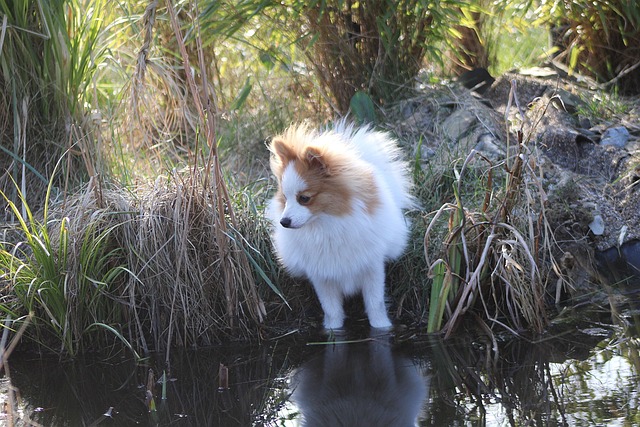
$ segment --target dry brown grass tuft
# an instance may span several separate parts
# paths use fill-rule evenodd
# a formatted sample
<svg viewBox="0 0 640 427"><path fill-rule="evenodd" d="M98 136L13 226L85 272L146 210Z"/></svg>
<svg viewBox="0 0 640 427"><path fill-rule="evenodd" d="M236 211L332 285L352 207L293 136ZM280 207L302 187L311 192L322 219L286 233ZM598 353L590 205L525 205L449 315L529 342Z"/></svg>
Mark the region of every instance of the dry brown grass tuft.
<svg viewBox="0 0 640 427"><path fill-rule="evenodd" d="M44 282L36 314L45 322L50 318L60 326L57 338L35 323L36 333L28 333L40 345L61 353L75 354L86 349L103 347L117 337L133 348L145 352L197 345L208 345L236 339L256 337L265 315L265 308L257 290L246 254L246 241L231 227L229 216L220 217L220 212L232 212L232 205L220 206L219 196L200 170L189 170L182 173L174 172L138 189L135 194L113 184L107 190L93 178L84 190L50 205L45 234L49 256L60 269L43 276L53 278ZM33 259L28 265L35 270L40 269L40 261ZM60 338L66 347L57 349Z"/></svg>
<svg viewBox="0 0 640 427"><path fill-rule="evenodd" d="M542 332L547 324L548 280L557 269L554 255L557 251L546 215L546 194L542 186L538 161L541 155L531 137L541 117L521 111L514 86L505 118L501 119L472 98L458 97L454 91L437 93L433 103L417 102L402 106L404 120L396 133L405 133L404 140L421 139L416 148L416 187L426 212L423 229L425 266L415 261L415 267L423 270L423 288L409 287L401 297L402 306L416 315L428 313L428 332L441 331L448 336L466 318L483 319L487 330L507 329L517 334L525 331ZM482 148L478 141L488 133L496 149ZM412 252L408 256L413 258L417 255ZM415 221L417 229L421 222Z"/></svg>
<svg viewBox="0 0 640 427"><path fill-rule="evenodd" d="M137 318L150 329L154 344L161 347L212 344L225 338L230 339L256 334L255 323L261 322L265 313L262 302L257 293L251 270L245 255L242 241L228 225L221 229L217 196L213 188L206 186L202 175L198 173L174 174L158 178L153 186L141 190L135 217L123 225L122 244L127 247L128 263L132 273L128 286L133 292L132 302L137 304Z"/></svg>

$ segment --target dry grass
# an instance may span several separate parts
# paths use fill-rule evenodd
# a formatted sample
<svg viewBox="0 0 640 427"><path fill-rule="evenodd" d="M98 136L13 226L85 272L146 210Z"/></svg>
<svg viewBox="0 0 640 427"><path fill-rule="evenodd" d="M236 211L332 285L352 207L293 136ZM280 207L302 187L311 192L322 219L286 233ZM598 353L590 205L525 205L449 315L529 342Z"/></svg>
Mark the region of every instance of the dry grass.
<svg viewBox="0 0 640 427"><path fill-rule="evenodd" d="M195 25L195 44L200 70L199 86L190 72L185 73L191 101L197 111L198 123L204 134L203 142L196 139L195 156L186 180L174 174L168 182L168 198L164 199L152 194L148 205L142 204L143 215L138 236L151 235L151 247L145 247L149 240L137 241L138 252L152 254L152 269L145 262L144 269L135 275L135 279L147 284L140 274L150 271L154 282L159 284L155 275L167 273L171 279L169 293L163 285L156 288L154 304L158 302L170 309L169 319L162 319L162 314L152 308L150 315L153 327L167 324L169 329L153 329L158 343L166 336L167 349L172 344L176 333L176 341L184 343L196 338L211 339L206 330L213 325L219 325L218 331L235 327L242 321L245 331L250 330L242 320L263 321L264 307L257 293L250 265L243 247L244 242L239 235L233 235L238 225L222 173L217 152L216 125L216 102L209 88L198 24ZM184 70L191 70L190 59L173 5L167 1L167 8L182 58ZM199 142L205 146L208 153L203 171L198 168ZM223 301L223 306L207 306L207 301ZM178 312L182 314L182 319L174 319Z"/></svg>
<svg viewBox="0 0 640 427"><path fill-rule="evenodd" d="M448 2L433 3L417 0L399 2L388 1L376 2L352 2L332 1L302 8L313 44L309 51L309 59L321 84L334 102L334 110L341 114L346 114L352 97L358 91L364 91L370 94L375 103L385 104L400 97L400 93L409 89L407 85L418 73L428 52L437 60L440 56L436 47L439 42L448 40L447 28L443 24L453 17L453 11Z"/></svg>
<svg viewBox="0 0 640 427"><path fill-rule="evenodd" d="M66 268L63 295L66 308L64 318L72 346L63 351L75 352L104 342L106 329L97 328L98 334L86 333L96 325L105 325L115 328L119 338L143 352L165 350L178 346L208 345L234 339L255 337L264 318L265 310L253 279L254 269L246 259L246 241L226 222L225 232L220 231L219 209L229 213L233 208L230 204L218 209L218 196L200 171L189 171L159 177L153 184L139 188L135 194L113 185L108 191L92 180L86 190L52 206L50 213L50 235L54 237L50 246L56 249L52 256L58 259L65 257ZM42 332L36 339L42 344L50 342L51 337ZM59 244L61 225L65 226L65 244Z"/></svg>
<svg viewBox="0 0 640 427"><path fill-rule="evenodd" d="M23 230L29 243L2 243L2 260L16 268L0 276L7 289L26 289L24 307L8 294L3 307L18 318L25 308L36 307L32 338L40 345L61 353L75 354L115 336L133 349L169 351L172 346L204 345L237 338L255 336L266 313L255 283L254 272L261 267L250 262L248 242L238 232L238 221L222 170L217 149L217 107L212 92L197 89L209 87L200 38L195 36L193 43L199 71L198 75L184 74L187 91L178 88L176 75L163 75L152 83L164 82L169 100L176 91L183 94L168 104L159 103L146 85L159 74L149 72L148 54L154 22L153 15L157 2L152 2L147 9L145 39L131 88L129 137L133 151L149 148L177 129L192 129L194 145L187 147L189 164L184 172L170 171L150 185L140 185L133 193L115 183L104 184L90 154L82 158L92 175L88 188L71 195L64 192L57 197L52 192L48 201L50 208L42 223L29 217ZM190 60L173 6L167 1L167 8L180 50L183 69L191 70ZM183 110L175 122L171 115L177 109ZM123 167L131 160L122 154ZM29 283L34 277L39 289ZM160 162L148 162L157 169ZM156 71L166 70L170 67L158 67Z"/></svg>
<svg viewBox="0 0 640 427"><path fill-rule="evenodd" d="M236 339L238 330L247 337L256 333L255 325L263 320L264 308L256 290L252 270L246 258L244 243L227 223L224 233L220 228L219 209L230 210L232 206L218 207L219 200L213 188L206 186L202 175L189 172L183 175L175 173L168 177L158 178L153 186L141 190L135 218L123 225L122 245L129 248L127 262L132 273L127 287L134 291L131 301L140 305L146 324L152 332L153 342L160 346L206 344L218 342L224 337ZM143 340L145 335L141 330L139 335Z"/></svg>
<svg viewBox="0 0 640 427"><path fill-rule="evenodd" d="M400 308L413 314L413 321L429 317L427 330L431 332L441 331L448 337L465 318L484 319L488 330L505 328L514 333L541 332L547 324L548 278L559 272L554 254L558 252L546 217L546 194L543 188L537 161L540 154L531 138L544 110L525 114L517 101L517 91L513 88L510 104L500 126L496 117L474 99L443 90L434 89L428 100L418 99L406 102L416 106L404 121L395 119L394 130L407 141L414 141L414 150L420 154L427 147L430 158L423 159L416 153L416 187L425 210L423 221L415 221L414 233L422 230L424 244L407 254L401 277L414 277L422 269L422 276L397 292ZM497 157L474 148L479 136L490 133L505 153ZM452 118L462 119L468 112L473 118L473 126L451 140L451 126L443 123ZM424 251L425 264L416 259L419 251ZM406 103L399 107L400 112L408 109Z"/></svg>

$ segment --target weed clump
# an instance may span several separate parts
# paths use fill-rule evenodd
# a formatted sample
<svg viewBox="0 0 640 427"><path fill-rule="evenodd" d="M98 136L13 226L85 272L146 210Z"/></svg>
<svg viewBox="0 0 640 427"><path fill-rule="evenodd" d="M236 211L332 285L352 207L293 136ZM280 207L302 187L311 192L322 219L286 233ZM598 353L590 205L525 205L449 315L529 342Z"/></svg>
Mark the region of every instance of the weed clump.
<svg viewBox="0 0 640 427"><path fill-rule="evenodd" d="M0 251L3 273L0 277L5 286L5 296L0 306L14 320L24 319L32 311L36 316L26 334L36 343L55 352L74 355L119 338L128 346L148 352L179 346L208 345L222 341L256 336L266 313L253 279L255 269L246 258L249 247L237 230L231 225L222 230L214 191L203 184L202 174L177 173L158 178L154 184L140 189L137 196L123 189L104 190L94 181L85 191L51 207L41 222L30 211L23 217L18 206L10 203L21 224L22 239L14 243L3 242ZM232 207L227 205L222 211L230 212Z"/></svg>

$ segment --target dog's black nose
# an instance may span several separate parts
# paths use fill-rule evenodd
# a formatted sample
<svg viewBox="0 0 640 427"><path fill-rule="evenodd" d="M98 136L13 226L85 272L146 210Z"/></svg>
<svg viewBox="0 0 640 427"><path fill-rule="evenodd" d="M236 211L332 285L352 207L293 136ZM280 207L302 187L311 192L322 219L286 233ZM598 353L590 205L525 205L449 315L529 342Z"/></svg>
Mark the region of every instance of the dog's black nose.
<svg viewBox="0 0 640 427"><path fill-rule="evenodd" d="M280 223L283 227L288 228L291 226L291 218L287 217L283 217L285 218L281 218Z"/></svg>

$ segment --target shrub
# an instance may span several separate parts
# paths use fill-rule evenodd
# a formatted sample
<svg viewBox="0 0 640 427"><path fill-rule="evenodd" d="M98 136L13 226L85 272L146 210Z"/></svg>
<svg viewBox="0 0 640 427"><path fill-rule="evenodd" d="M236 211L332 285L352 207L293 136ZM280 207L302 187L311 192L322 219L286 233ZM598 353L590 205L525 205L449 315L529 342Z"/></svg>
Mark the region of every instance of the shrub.
<svg viewBox="0 0 640 427"><path fill-rule="evenodd" d="M358 1L331 0L324 2L314 2L307 6L302 2L294 4L293 8L304 16L306 32L302 40L306 42L309 60L315 70L317 78L324 89L335 101L334 108L340 113L347 113L351 99L357 91L366 91L376 103L384 104L396 99L424 66L424 60L429 55L438 62L441 58L440 48L454 33L447 24L457 19L458 9L453 7L456 1L408 0Z"/></svg>
<svg viewBox="0 0 640 427"><path fill-rule="evenodd" d="M557 58L572 69L594 77L599 81L617 84L622 93L637 93L640 86L640 73L637 68L640 64L640 5L637 1L625 0L555 0L542 3L537 13L541 18L539 22L548 22L552 25L554 42L562 51Z"/></svg>

